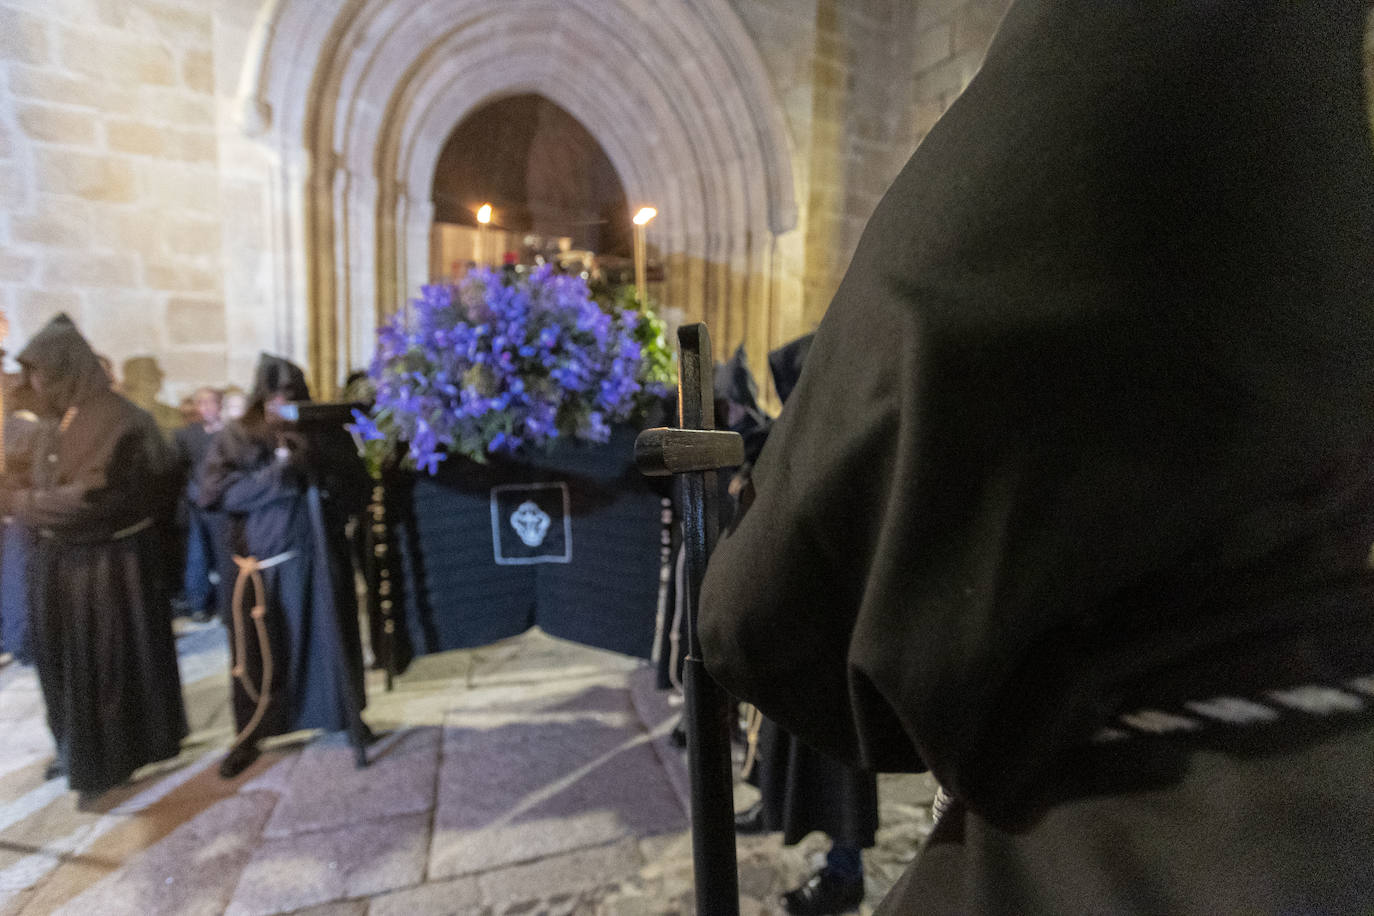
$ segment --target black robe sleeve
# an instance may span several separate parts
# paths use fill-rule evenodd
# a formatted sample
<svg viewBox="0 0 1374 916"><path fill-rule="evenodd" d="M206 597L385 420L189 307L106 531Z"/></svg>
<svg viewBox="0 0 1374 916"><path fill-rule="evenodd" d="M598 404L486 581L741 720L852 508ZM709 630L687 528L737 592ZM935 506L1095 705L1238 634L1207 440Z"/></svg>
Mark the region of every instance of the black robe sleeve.
<svg viewBox="0 0 1374 916"><path fill-rule="evenodd" d="M215 434L198 477L197 501L202 508L239 514L247 514L280 502L297 498L306 486L303 473L294 463L275 460L266 454L265 448L249 440L232 426Z"/></svg>

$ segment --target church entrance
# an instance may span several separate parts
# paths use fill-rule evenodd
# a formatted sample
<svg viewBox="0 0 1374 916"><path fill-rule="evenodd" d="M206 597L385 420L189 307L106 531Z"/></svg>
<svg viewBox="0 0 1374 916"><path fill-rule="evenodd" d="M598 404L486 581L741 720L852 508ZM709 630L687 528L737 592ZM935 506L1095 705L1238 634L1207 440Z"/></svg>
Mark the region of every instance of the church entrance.
<svg viewBox="0 0 1374 916"><path fill-rule="evenodd" d="M592 133L566 110L539 94L521 94L500 99L473 112L454 128L440 152L434 174L432 199L434 222L431 240L430 280L456 280L474 265L554 263L565 269L597 276L616 286L625 281L633 253L628 197L616 168Z"/></svg>
<svg viewBox="0 0 1374 916"><path fill-rule="evenodd" d="M275 0L248 29L236 117L247 140L234 164L234 192L253 206L232 209L225 228L250 264L257 285L226 293L228 311L269 332L272 348L304 361L319 392L330 395L348 369L370 362L378 323L402 308L421 286L476 258L476 206L492 203L492 248L481 257L492 264L510 249L523 258L526 235L605 258L629 257L630 215L641 206L658 209L645 241L662 265L662 282L648 289L667 312L709 323L723 353L745 341L757 366L769 349L800 333L802 241L784 110L753 41L728 0L608 2L367 0L333 3L323 16L319 0ZM469 229L464 241L435 244L436 226Z"/></svg>

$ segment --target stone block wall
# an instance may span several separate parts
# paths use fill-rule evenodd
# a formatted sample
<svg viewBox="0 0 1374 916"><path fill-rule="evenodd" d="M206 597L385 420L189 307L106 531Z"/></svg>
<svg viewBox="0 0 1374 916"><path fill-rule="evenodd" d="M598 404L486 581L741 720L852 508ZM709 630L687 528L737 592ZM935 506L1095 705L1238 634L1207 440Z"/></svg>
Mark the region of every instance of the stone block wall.
<svg viewBox="0 0 1374 916"><path fill-rule="evenodd" d="M120 365L132 357L153 356L166 376L160 399L173 402L198 384L226 382L226 325L210 5L196 0L12 0L0 4L0 253L0 298L12 322L12 351L57 311L68 311L96 347Z"/></svg>
<svg viewBox="0 0 1374 916"><path fill-rule="evenodd" d="M802 237L795 260L801 276L802 326L791 330L798 334L813 328L825 313L878 200L924 136L974 76L1010 0L815 0L801 8L780 9L778 0L735 0L735 5L772 73L793 135Z"/></svg>
<svg viewBox="0 0 1374 916"><path fill-rule="evenodd" d="M270 220L272 152L243 134L234 95L261 0L0 0L0 301L11 317L16 345L60 309L71 313L95 344L120 364L133 356L154 356L168 378L161 399L172 402L201 382L244 381L259 347L305 353L304 264L283 272L278 262L303 256L281 249L281 229ZM976 71L1007 0L731 0L764 61L792 141L798 228L777 239L773 256L787 303L774 304L769 337L784 340L814 327L826 310L874 206L912 150ZM286 288L271 278L291 277Z"/></svg>

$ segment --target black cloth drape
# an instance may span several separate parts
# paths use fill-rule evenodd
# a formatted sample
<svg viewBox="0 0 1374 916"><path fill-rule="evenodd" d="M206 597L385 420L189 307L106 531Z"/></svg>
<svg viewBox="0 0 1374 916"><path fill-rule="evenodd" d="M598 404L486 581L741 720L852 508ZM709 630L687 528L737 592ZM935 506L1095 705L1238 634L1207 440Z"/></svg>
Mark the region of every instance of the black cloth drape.
<svg viewBox="0 0 1374 916"><path fill-rule="evenodd" d="M669 492L667 481L644 478L633 465L634 427L617 425L606 445L567 443L514 460L497 459L481 465L455 457L442 464L437 475L396 471L387 479L387 515L393 538L393 587L396 600L401 657L484 645L522 633L535 626L558 638L645 658L653 652L660 563L661 502ZM511 524L512 512L527 499L538 503L551 520L541 544L528 550L536 557L513 557L523 547Z"/></svg>
<svg viewBox="0 0 1374 916"><path fill-rule="evenodd" d="M8 498L17 521L34 533L28 587L33 649L50 725L72 789L98 793L123 781L139 766L176 755L187 729L170 620L169 598L160 572L159 542L153 522L175 500L168 449L151 416L111 391L93 352L68 319L61 315L36 336L18 358L27 373L42 373L44 409L49 415L35 434L33 458L26 486Z"/></svg>
<svg viewBox="0 0 1374 916"><path fill-rule="evenodd" d="M876 210L811 350L799 385L756 465L757 502L712 558L702 598L705 663L725 686L819 748L876 770L929 768L961 802L969 828L942 853L961 865L946 888L984 891L965 911L1039 911L1068 867L1085 869L1120 906L1144 883L1168 883L1228 850L1234 879L1205 888L1183 908L1266 912L1271 889L1331 891L1307 865L1324 855L1344 877L1345 902L1371 892L1374 835L1348 814L1371 810L1370 755L1367 721L1351 711L1318 743L1275 731L1266 760L1293 753L1294 776L1277 784L1309 807L1283 806L1272 844L1243 833L1273 793L1257 780L1232 815L1208 804L1207 784L1274 772L1224 757L1179 772L1166 803L1187 805L1198 831L1167 837L1142 804L1098 805L1079 825L1121 840L1101 849L1039 843L1078 789L1141 801L1133 781L1161 746L1134 742L1138 763L1102 783L1060 779L1079 750L1121 712L1313 683L1339 685L1374 668L1374 602L1366 559L1374 536L1370 406L1374 395L1374 161L1362 69L1365 2L1104 4L1084 0L1022 0L1012 7L979 75L925 140ZM917 912L942 892L916 872L891 911ZM1313 781L1343 773L1325 800ZM1303 857L1284 859L1297 835L1307 843Z"/></svg>

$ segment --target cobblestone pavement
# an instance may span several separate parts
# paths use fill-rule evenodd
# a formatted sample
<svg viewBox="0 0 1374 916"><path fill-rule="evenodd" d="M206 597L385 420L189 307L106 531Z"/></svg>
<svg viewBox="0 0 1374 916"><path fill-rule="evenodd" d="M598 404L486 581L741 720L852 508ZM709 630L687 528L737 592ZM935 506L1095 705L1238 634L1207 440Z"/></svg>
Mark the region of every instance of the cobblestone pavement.
<svg viewBox="0 0 1374 916"><path fill-rule="evenodd" d="M653 689L653 671L634 660L560 641L537 632L485 648L422 658L387 693L372 675L367 720L386 735L371 751L371 767L355 770L350 749L334 736L290 735L270 745L261 760L234 781L220 780L215 770L231 735L222 629L213 624L183 628L178 642L192 731L179 758L148 769L83 812L63 781L42 779L52 748L33 671L10 663L0 672L0 914L192 914L354 916L430 916L434 914L671 914L691 912L692 869L683 755L667 739L680 710L670 695ZM901 873L929 829L930 782L922 776L884 776L880 781L882 827L877 848L867 851L868 912ZM777 836L739 838L739 872L743 914L778 913L777 896L816 868L828 843L814 834L795 847L782 847ZM753 789L741 785L736 801L746 804Z"/></svg>

